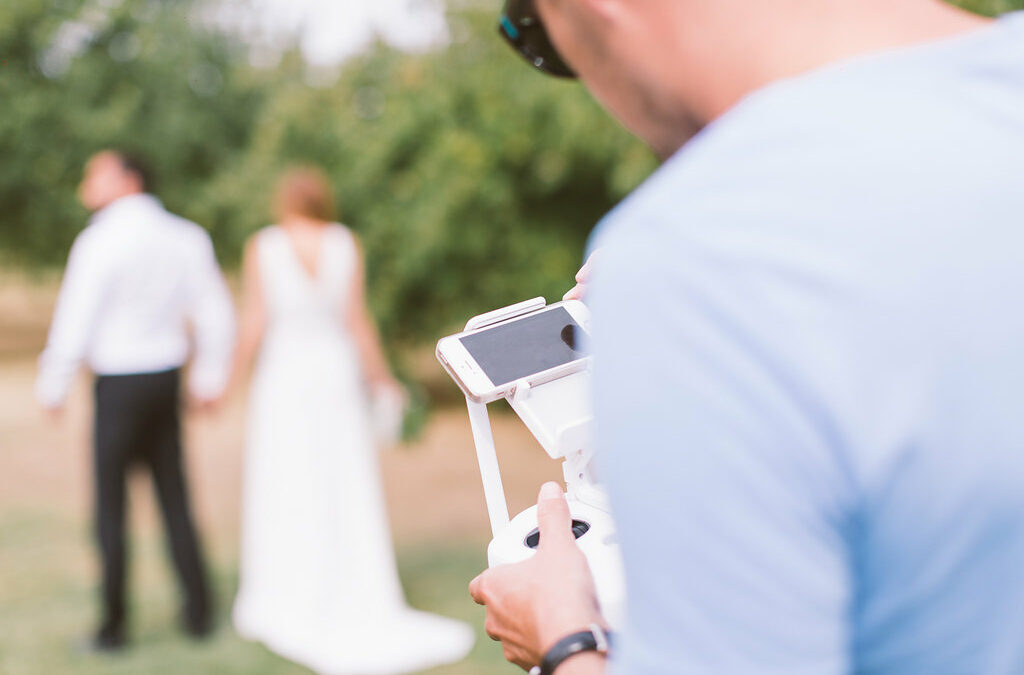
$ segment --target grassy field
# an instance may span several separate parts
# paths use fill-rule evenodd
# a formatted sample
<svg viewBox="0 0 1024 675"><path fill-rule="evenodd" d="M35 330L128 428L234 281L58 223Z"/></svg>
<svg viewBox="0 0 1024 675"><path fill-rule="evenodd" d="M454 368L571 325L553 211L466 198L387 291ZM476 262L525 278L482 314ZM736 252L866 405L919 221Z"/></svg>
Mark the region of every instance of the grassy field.
<svg viewBox="0 0 1024 675"><path fill-rule="evenodd" d="M76 654L76 642L85 635L95 616L94 564L87 559L90 543L80 525L45 510L6 511L0 519L0 543L0 670L4 675L81 674L212 674L281 675L307 673L305 669L280 658L259 645L243 641L234 633L225 617L236 583L234 561L218 554L214 572L221 618L213 637L201 643L192 642L176 631L177 596L158 532L137 534L133 543L132 646L118 657ZM469 621L481 632L482 612L466 598L465 583L483 564L480 547L447 543L432 547L418 546L400 551L400 570L411 605ZM473 652L465 662L428 671L439 675L506 674L518 671L503 662L497 646L480 633Z"/></svg>
<svg viewBox="0 0 1024 675"><path fill-rule="evenodd" d="M116 657L79 654L75 648L96 621L98 567L92 541L89 442L90 401L87 378L80 378L61 423L50 424L36 407L32 395L35 357L42 345L53 300L53 282L37 286L3 277L0 282L0 419L0 675L187 674L295 675L310 672L236 636L227 618L236 585L238 512L244 405L241 395L216 416L188 419L188 467L194 504L216 585L219 624L211 639L198 644L185 639L177 629L177 594L149 484L142 475L134 478L129 492L130 528L131 648ZM456 408L435 413L417 442L382 452L381 467L402 580L411 606L466 620L477 630L479 638L468 660L429 671L436 675L511 675L519 670L503 662L500 647L482 635L483 612L469 599L465 585L485 565L484 548L489 535L481 487L465 411ZM494 415L494 425L510 506L515 512L531 503L542 480L559 477L559 466L547 458L514 416Z"/></svg>

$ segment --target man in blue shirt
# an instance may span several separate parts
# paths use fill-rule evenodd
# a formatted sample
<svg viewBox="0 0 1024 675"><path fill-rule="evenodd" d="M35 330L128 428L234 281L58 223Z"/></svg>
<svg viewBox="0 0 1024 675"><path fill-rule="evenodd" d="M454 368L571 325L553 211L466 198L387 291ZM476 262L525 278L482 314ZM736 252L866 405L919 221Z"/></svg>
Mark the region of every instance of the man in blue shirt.
<svg viewBox="0 0 1024 675"><path fill-rule="evenodd" d="M629 595L626 625L607 666L612 673L821 673L1024 674L1024 145L1024 16L1012 15L991 23L932 0L715 0L537 0L535 22L599 101L668 161L604 221L591 244L602 249L586 294L593 313L594 390L599 449L621 539ZM583 558L573 544L561 491L546 485L541 494L541 550L528 562L487 571L470 584L474 598L488 606L487 632L504 642L507 657L525 668L537 664L560 638L601 620ZM604 656L590 650L562 661L556 675L604 673ZM534 28L531 59L543 69L558 57L539 50Z"/></svg>

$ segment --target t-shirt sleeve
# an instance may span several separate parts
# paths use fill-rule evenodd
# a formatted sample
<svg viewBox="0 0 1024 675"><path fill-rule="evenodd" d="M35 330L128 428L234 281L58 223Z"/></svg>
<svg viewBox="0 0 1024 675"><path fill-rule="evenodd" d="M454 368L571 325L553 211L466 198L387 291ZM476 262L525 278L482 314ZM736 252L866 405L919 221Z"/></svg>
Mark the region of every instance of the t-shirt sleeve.
<svg viewBox="0 0 1024 675"><path fill-rule="evenodd" d="M605 238L589 301L592 308L598 450L616 518L627 575L627 621L611 671L618 674L741 673L822 674L847 672L851 597L849 477L800 374L775 357L770 341L763 340L756 321L763 315L755 285L734 285L731 262L694 244L640 228Z"/></svg>

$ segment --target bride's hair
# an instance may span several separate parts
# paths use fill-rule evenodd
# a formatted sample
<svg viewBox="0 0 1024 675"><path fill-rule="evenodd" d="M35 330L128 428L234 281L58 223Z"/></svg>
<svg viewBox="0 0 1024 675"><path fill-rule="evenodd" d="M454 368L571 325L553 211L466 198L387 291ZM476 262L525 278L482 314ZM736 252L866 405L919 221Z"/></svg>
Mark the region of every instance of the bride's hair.
<svg viewBox="0 0 1024 675"><path fill-rule="evenodd" d="M276 215L280 218L291 215L331 222L337 218L333 195L327 176L319 169L312 167L296 167L286 171L277 182L274 200L274 208Z"/></svg>

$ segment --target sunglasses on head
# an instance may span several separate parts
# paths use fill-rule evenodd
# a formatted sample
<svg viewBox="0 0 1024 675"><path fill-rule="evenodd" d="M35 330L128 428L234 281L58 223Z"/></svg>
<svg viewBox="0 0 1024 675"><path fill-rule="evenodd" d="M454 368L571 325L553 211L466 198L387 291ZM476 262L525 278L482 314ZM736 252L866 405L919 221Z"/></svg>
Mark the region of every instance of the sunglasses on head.
<svg viewBox="0 0 1024 675"><path fill-rule="evenodd" d="M499 31L508 42L523 58L540 71L557 77L572 78L576 77L574 71L564 62L551 42L536 10L534 0L507 0L499 18Z"/></svg>

